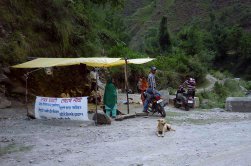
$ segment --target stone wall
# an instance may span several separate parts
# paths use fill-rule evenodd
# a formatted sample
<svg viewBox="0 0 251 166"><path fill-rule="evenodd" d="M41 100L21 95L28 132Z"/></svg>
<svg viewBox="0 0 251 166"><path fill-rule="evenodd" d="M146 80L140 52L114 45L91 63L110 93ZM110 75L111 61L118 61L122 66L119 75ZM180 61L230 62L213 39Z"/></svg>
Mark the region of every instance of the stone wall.
<svg viewBox="0 0 251 166"><path fill-rule="evenodd" d="M251 98L249 97L228 97L226 100L225 108L227 111L236 112L251 112Z"/></svg>

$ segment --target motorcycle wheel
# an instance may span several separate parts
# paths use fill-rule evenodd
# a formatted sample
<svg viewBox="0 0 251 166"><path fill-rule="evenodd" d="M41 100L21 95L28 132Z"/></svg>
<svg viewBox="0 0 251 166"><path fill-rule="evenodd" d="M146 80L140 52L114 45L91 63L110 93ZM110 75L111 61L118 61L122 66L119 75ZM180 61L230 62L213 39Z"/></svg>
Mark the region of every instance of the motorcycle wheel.
<svg viewBox="0 0 251 166"><path fill-rule="evenodd" d="M188 111L189 111L190 108L188 104L186 105L185 106L185 110Z"/></svg>
<svg viewBox="0 0 251 166"><path fill-rule="evenodd" d="M166 117L166 113L164 109L164 107L162 107L159 103L157 106L158 111L161 115L161 117Z"/></svg>
<svg viewBox="0 0 251 166"><path fill-rule="evenodd" d="M174 105L176 108L180 108L180 105L176 103L178 102L175 100L174 101Z"/></svg>

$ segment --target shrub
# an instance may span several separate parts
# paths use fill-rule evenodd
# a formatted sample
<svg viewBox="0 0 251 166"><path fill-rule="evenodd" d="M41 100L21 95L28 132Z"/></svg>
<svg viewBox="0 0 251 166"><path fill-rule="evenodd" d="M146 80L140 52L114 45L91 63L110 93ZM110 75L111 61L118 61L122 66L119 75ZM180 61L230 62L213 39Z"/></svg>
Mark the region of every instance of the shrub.
<svg viewBox="0 0 251 166"><path fill-rule="evenodd" d="M251 81L246 81L248 82L243 83L245 88L248 90L251 90Z"/></svg>
<svg viewBox="0 0 251 166"><path fill-rule="evenodd" d="M213 76L220 80L222 80L226 77L225 76L223 73L219 71L215 71L214 73L213 71Z"/></svg>
<svg viewBox="0 0 251 166"><path fill-rule="evenodd" d="M215 93L222 98L225 98L227 95L227 90L225 86L217 82L216 82L214 86L214 93Z"/></svg>
<svg viewBox="0 0 251 166"><path fill-rule="evenodd" d="M204 99L208 100L207 103L203 103L201 104L201 108L214 108L218 107L220 108L224 108L226 98L230 96L233 97L239 97L244 96L244 94L241 90L240 85L239 87L239 82L235 80L227 79L224 84L221 84L217 82L215 84L213 91L209 92L203 92L197 95L200 99L200 101L203 101Z"/></svg>

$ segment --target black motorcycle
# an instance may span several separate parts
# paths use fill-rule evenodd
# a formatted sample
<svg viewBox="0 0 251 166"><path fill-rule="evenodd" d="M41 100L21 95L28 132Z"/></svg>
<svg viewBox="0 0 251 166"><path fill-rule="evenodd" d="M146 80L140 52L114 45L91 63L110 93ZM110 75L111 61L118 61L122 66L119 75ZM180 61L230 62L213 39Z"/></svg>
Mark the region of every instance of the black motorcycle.
<svg viewBox="0 0 251 166"><path fill-rule="evenodd" d="M194 102L195 104L194 99L192 94L193 92L191 91L187 91L189 92L177 92L176 94L176 98L174 98L173 103L174 101L174 106L177 108L184 107L186 111L189 111L190 108L194 108Z"/></svg>
<svg viewBox="0 0 251 166"><path fill-rule="evenodd" d="M152 115L156 113L156 112L160 114L162 118L163 117L166 117L166 113L164 108L165 104L163 99L162 99L160 94L158 94L152 95L146 92L144 92L144 96L146 99L147 95L151 95L151 102L149 104L148 111L152 113Z"/></svg>

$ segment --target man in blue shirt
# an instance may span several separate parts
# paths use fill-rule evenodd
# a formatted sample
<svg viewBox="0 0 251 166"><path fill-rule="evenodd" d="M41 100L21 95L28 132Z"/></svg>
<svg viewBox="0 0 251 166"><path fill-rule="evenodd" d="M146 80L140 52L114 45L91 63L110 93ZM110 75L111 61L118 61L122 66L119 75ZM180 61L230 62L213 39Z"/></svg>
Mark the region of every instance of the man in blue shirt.
<svg viewBox="0 0 251 166"><path fill-rule="evenodd" d="M154 67L151 67L151 71L149 75L148 76L148 83L149 87L148 88L146 91L146 98L144 104L143 112L147 112L148 114L148 106L151 101L151 100L153 96L153 95L157 93L156 87L156 83L155 79L156 69L157 71L156 67L152 66Z"/></svg>

